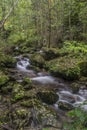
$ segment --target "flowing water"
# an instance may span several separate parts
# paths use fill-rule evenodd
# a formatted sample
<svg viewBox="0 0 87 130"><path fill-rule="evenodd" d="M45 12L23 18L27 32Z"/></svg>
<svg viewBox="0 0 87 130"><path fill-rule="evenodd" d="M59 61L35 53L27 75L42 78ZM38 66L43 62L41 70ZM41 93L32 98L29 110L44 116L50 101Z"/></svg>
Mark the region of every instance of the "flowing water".
<svg viewBox="0 0 87 130"><path fill-rule="evenodd" d="M24 72L29 74L29 78L33 81L31 82L39 84L42 86L49 87L47 86L55 87L57 90L57 94L59 95L59 99L56 104L54 104L55 109L58 109L58 102L61 101L67 103L68 103L74 107L78 107L79 106L86 111L87 111L87 105L81 105L86 99L87 101L87 90L85 89L80 89L78 93L76 94L74 94L70 88L71 87L68 87L67 83L66 83L63 81L57 78L56 78L45 72L38 72L38 73L30 69L29 68L29 67L31 64L29 59L25 57L20 56L15 58L19 59L18 60L16 68L17 66L17 68L20 72ZM30 76L33 75L35 76Z"/></svg>

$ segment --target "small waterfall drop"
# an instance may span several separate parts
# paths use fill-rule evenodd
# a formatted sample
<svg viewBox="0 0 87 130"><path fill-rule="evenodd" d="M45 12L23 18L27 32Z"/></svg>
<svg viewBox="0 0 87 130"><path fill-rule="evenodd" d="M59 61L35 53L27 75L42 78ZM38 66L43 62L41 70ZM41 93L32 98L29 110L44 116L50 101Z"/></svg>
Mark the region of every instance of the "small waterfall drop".
<svg viewBox="0 0 87 130"><path fill-rule="evenodd" d="M21 70L19 71L23 71L27 72L29 70L26 68L30 66L30 60L27 58L19 58L19 61L17 63L17 69Z"/></svg>

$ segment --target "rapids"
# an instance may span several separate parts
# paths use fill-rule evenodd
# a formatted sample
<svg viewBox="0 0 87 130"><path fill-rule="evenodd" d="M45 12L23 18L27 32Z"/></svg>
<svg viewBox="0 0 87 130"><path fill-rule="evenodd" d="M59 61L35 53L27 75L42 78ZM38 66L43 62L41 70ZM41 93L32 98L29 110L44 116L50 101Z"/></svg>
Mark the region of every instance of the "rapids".
<svg viewBox="0 0 87 130"><path fill-rule="evenodd" d="M25 57L19 56L20 57L15 57L18 59L16 67L19 71L27 73L29 73L29 78L33 81L31 82L36 83L46 87L50 86L52 87L56 87L57 89L57 94L59 95L59 99L56 104L54 104L55 109L58 109L58 102L60 101L65 102L71 104L72 104L73 107L80 107L86 111L87 111L87 105L83 105L83 103L86 99L87 101L87 90L85 89L80 89L78 93L76 94L74 94L68 85L64 82L63 81L56 78L46 72L45 73L43 72L36 72L30 69L29 68L32 63L31 63L29 59ZM33 77L30 75L34 75L34 77Z"/></svg>

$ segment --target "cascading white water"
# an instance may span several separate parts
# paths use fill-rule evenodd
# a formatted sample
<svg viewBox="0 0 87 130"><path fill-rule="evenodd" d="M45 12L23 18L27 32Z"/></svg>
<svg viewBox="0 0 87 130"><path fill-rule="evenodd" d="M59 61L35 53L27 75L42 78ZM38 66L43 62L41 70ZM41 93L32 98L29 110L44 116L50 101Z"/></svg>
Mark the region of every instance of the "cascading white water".
<svg viewBox="0 0 87 130"><path fill-rule="evenodd" d="M52 84L56 81L55 80L53 77L49 76L38 76L40 77L31 78L32 81L35 81L42 84Z"/></svg>
<svg viewBox="0 0 87 130"><path fill-rule="evenodd" d="M35 75L37 76L30 77L31 80L37 83L39 83L46 86L47 84L51 85L51 84L55 86L55 85L59 85L63 86L59 92L58 90L59 100L57 101L60 101L72 104L74 107L78 107L82 104L83 104L84 101L87 100L87 90L81 89L79 90L78 94L73 94L72 91L71 91L67 89L66 91L65 87L66 89L66 85L63 83L61 83L55 80L56 79L45 72L40 72ZM20 56L15 58L19 59L18 60L17 65L17 69L24 72L29 72L30 74L31 75L36 73L32 70L26 68L30 66L30 60L27 58ZM81 108L85 110L87 110L87 105L82 105ZM58 104L54 104L55 108L57 109Z"/></svg>
<svg viewBox="0 0 87 130"><path fill-rule="evenodd" d="M17 69L19 69L21 71L28 71L27 68L30 64L30 62L28 58L20 58L18 62L17 63Z"/></svg>
<svg viewBox="0 0 87 130"><path fill-rule="evenodd" d="M80 107L84 110L87 111L87 105L85 105L83 104L85 100L86 101L87 100L86 93L83 95L85 96L81 95L80 94L80 93L76 94L71 93L73 92L67 91L61 90L63 91L61 91L57 93L59 96L59 101L65 102L71 104L75 107ZM82 94L83 93L81 89L81 93ZM85 91L87 90L82 90Z"/></svg>

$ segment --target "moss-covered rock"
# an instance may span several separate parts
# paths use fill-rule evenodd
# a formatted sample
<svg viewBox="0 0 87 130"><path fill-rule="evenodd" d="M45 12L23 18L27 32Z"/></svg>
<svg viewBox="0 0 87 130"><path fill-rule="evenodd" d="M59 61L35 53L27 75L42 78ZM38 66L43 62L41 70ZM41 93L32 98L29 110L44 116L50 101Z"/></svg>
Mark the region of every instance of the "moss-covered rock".
<svg viewBox="0 0 87 130"><path fill-rule="evenodd" d="M35 106L39 108L41 104L41 102L39 100L35 99L29 99L31 100L26 100L21 102L21 105L25 107L29 107L27 108L34 107Z"/></svg>
<svg viewBox="0 0 87 130"><path fill-rule="evenodd" d="M25 91L24 95L24 99L31 99L36 98L36 89L33 89Z"/></svg>
<svg viewBox="0 0 87 130"><path fill-rule="evenodd" d="M0 54L0 67L1 67L14 68L16 64L16 59L11 56L2 54L1 52Z"/></svg>
<svg viewBox="0 0 87 130"><path fill-rule="evenodd" d="M20 91L20 92L14 95L11 101L14 102L16 102L24 98L24 91Z"/></svg>
<svg viewBox="0 0 87 130"><path fill-rule="evenodd" d="M44 66L45 62L44 58L43 57L41 54L35 53L37 54L34 54L30 57L32 64L38 67L42 68Z"/></svg>
<svg viewBox="0 0 87 130"><path fill-rule="evenodd" d="M22 83L25 89L32 89L33 88L32 81L27 77L25 78L24 79Z"/></svg>
<svg viewBox="0 0 87 130"><path fill-rule="evenodd" d="M73 58L69 57L65 57L67 56L59 58L49 61L46 65L46 67L53 75L62 77L63 78L67 80L75 80L79 78L80 76L80 69L78 65L78 59Z"/></svg>
<svg viewBox="0 0 87 130"><path fill-rule="evenodd" d="M24 95L24 90L22 85L18 84L14 84L12 94L12 100L10 101L15 102L19 100L23 99L25 94Z"/></svg>
<svg viewBox="0 0 87 130"><path fill-rule="evenodd" d="M65 110L69 111L67 110L72 110L74 108L72 104L67 102L61 101L58 102L58 107L61 109L67 111Z"/></svg>
<svg viewBox="0 0 87 130"><path fill-rule="evenodd" d="M73 93L77 93L79 91L80 85L78 82L73 82L70 86L71 90L72 88Z"/></svg>
<svg viewBox="0 0 87 130"><path fill-rule="evenodd" d="M45 60L50 60L60 56L60 54L59 49L53 48L43 48L43 53L44 51L43 56Z"/></svg>
<svg viewBox="0 0 87 130"><path fill-rule="evenodd" d="M55 92L51 91L41 91L37 93L37 95L38 99L39 99L48 104L53 104L57 102L59 98L59 97Z"/></svg>
<svg viewBox="0 0 87 130"><path fill-rule="evenodd" d="M10 94L8 93L12 92L12 86L6 85L7 86L3 86L1 89L1 92L4 94Z"/></svg>
<svg viewBox="0 0 87 130"><path fill-rule="evenodd" d="M2 72L0 70L0 86L2 86L6 84L8 82L9 78L9 77Z"/></svg>
<svg viewBox="0 0 87 130"><path fill-rule="evenodd" d="M87 61L83 61L79 63L80 68L81 72L81 75L87 77Z"/></svg>
<svg viewBox="0 0 87 130"><path fill-rule="evenodd" d="M19 46L19 49L15 52L18 52L20 54L28 53L32 53L33 52L33 48L27 47L27 46L23 44L23 46Z"/></svg>
<svg viewBox="0 0 87 130"><path fill-rule="evenodd" d="M13 118L12 118L14 122L15 125L20 127L21 128L25 128L26 130L25 126L27 126L28 129L28 126L30 130L31 128L32 122L35 126L37 125L38 127L43 125L43 127L46 126L50 126L50 125L54 127L59 127L59 124L57 119L57 115L55 111L51 108L50 108L46 105L45 105L37 99L30 99L32 100L28 100L24 101L24 99L21 103L21 106L19 107L14 108L14 112L13 110L12 113L9 114L12 115Z"/></svg>
<svg viewBox="0 0 87 130"><path fill-rule="evenodd" d="M86 86L87 88L87 77L81 76L80 80L79 78L80 83Z"/></svg>
<svg viewBox="0 0 87 130"><path fill-rule="evenodd" d="M17 109L16 112L17 116L21 119L27 118L26 117L28 113L29 112L25 109L21 108L19 109Z"/></svg>

